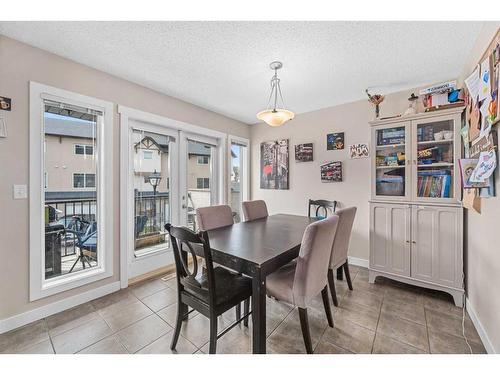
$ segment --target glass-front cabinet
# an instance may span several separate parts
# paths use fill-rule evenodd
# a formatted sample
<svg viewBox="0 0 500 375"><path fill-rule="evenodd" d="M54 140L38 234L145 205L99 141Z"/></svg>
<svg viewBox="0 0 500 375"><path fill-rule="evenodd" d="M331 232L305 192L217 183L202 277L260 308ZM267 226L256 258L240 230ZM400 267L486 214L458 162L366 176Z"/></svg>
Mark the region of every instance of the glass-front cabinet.
<svg viewBox="0 0 500 375"><path fill-rule="evenodd" d="M376 200L429 202L442 203L458 203L460 199L458 160L460 156L460 144L461 108L452 110L445 110L434 113L426 113L385 121L381 120L372 122L372 144L374 148L372 155L372 199Z"/></svg>
<svg viewBox="0 0 500 375"><path fill-rule="evenodd" d="M408 198L410 191L407 184L409 177L409 164L407 161L406 156L411 149L409 140L410 136L409 131L409 123L392 124L377 126L374 130L372 143L375 147L374 169L375 173L374 182L374 196L383 197L390 200L399 200Z"/></svg>

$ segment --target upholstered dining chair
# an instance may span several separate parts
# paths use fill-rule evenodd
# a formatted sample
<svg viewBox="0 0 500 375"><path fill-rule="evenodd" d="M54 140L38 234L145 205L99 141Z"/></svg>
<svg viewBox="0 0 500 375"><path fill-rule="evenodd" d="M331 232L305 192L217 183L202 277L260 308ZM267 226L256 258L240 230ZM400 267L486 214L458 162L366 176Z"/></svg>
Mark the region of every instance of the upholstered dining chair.
<svg viewBox="0 0 500 375"><path fill-rule="evenodd" d="M328 272L328 281L334 305L338 307L338 301L336 293L334 277L334 270L335 270L341 267L344 271L349 290L353 290L353 288L348 265L348 251L351 234L354 220L357 209L356 207L349 207L347 208L338 210L336 214L339 218L338 228L337 229L333 244Z"/></svg>
<svg viewBox="0 0 500 375"><path fill-rule="evenodd" d="M208 234L205 230L197 233L188 228L182 227L176 227L166 223L165 228L169 233L174 255L176 270L178 301L178 310L175 328L170 347L175 350L183 322L191 312L196 311L209 318L210 324L209 349L210 354L216 353L216 347L217 339L244 320L248 326L249 312L218 334L218 317L231 308L240 305L242 301L248 301L252 294L252 283L250 278L230 271L221 267L214 267L212 260L210 243ZM197 256L193 250L194 246L202 246L207 273L198 274ZM189 267L188 252L192 258L192 271ZM188 307L192 308L189 312Z"/></svg>
<svg viewBox="0 0 500 375"><path fill-rule="evenodd" d="M333 328L333 321L328 294L327 279L328 263L339 218L335 215L324 220L314 222L307 227L304 233L298 258L296 262L289 263L267 277L267 294L279 300L298 306L299 316L303 338L307 353L311 355L313 351L309 327L307 309L309 302L321 292L324 306L329 326Z"/></svg>
<svg viewBox="0 0 500 375"><path fill-rule="evenodd" d="M246 201L242 202L242 209L245 221L250 221L258 219L268 217L268 212L267 207L265 201L261 200L256 200L252 201Z"/></svg>
<svg viewBox="0 0 500 375"><path fill-rule="evenodd" d="M206 231L227 226L234 224L233 214L230 206L226 205L219 205L217 206L213 206L198 208L196 210L196 217L198 225L199 230Z"/></svg>
<svg viewBox="0 0 500 375"><path fill-rule="evenodd" d="M216 206L211 206L199 208L196 209L196 218L199 230L206 231L223 227L229 226L234 224L234 215L229 205L218 205ZM236 304L236 320L239 320L241 316L241 308L240 304ZM244 301L244 308L245 314L248 313L249 307L249 301ZM202 267L204 271L206 270L205 263L203 260ZM247 317L244 324L247 324ZM214 264L218 267L220 265Z"/></svg>

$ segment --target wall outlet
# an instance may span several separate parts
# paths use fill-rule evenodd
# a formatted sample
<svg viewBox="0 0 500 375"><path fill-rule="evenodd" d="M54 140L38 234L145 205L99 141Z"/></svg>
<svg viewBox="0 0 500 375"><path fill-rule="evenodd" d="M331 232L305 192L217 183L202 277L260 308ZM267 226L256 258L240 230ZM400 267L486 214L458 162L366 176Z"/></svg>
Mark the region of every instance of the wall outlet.
<svg viewBox="0 0 500 375"><path fill-rule="evenodd" d="M27 197L27 185L13 185L13 195L14 199L26 199Z"/></svg>

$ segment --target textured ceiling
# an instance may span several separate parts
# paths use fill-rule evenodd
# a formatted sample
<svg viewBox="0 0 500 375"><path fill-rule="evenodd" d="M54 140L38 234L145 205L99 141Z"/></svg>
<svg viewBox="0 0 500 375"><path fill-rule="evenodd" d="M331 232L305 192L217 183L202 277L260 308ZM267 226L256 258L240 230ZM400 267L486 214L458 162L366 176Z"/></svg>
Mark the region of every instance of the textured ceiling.
<svg viewBox="0 0 500 375"><path fill-rule="evenodd" d="M457 77L462 69L482 26L482 22L0 22L0 33L7 36L197 105L249 124L257 122L255 114L266 106L269 93L269 80L272 74L268 67L269 61L281 60L285 67L279 72L286 106L297 114L365 98L364 88L375 87L383 93L387 93Z"/></svg>

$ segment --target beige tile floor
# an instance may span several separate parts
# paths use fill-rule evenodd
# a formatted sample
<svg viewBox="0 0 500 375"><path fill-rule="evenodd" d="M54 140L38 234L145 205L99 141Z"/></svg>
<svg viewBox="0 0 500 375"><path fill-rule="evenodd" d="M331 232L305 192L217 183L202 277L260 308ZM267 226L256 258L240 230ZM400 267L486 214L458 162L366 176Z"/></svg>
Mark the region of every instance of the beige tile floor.
<svg viewBox="0 0 500 375"><path fill-rule="evenodd" d="M353 353L470 353L462 334L462 310L453 305L451 297L445 294L405 285L381 278L374 284L368 284L368 271L351 265L354 288L353 292L348 290L345 281L337 281L337 291L341 306L333 308L335 328L328 327L320 296L312 302L309 313L312 341L316 353L344 354ZM176 313L175 279L166 280L155 279L134 286L0 335L0 353L171 353L170 345ZM267 347L269 353L305 353L302 339L297 309L268 298L267 303ZM183 325L176 353L206 353L208 349L208 319L194 312ZM251 353L251 326L238 326L218 340L217 353ZM474 353L486 352L468 315L465 321L465 332ZM220 317L219 330L234 322L234 309Z"/></svg>

